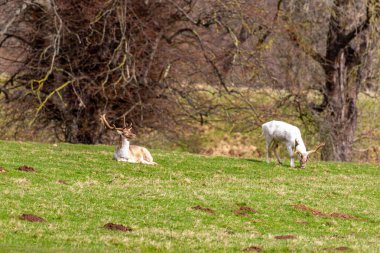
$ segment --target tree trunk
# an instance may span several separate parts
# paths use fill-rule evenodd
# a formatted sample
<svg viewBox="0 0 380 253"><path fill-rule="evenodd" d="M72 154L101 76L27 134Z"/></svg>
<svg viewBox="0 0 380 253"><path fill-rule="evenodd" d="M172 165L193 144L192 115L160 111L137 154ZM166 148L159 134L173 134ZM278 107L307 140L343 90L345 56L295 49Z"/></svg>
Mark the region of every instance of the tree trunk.
<svg viewBox="0 0 380 253"><path fill-rule="evenodd" d="M100 138L102 126L101 127L100 122L97 117L98 114L88 115L82 115L85 113L77 113L81 115L78 117L73 117L69 120L65 121L65 142L72 143L94 144L98 144L100 142ZM75 115L74 113L71 115Z"/></svg>
<svg viewBox="0 0 380 253"><path fill-rule="evenodd" d="M354 140L355 132L357 124L357 116L358 110L356 105L360 83L354 79L348 77L348 73L352 74L353 63L348 49L344 49L338 53L333 65L330 65L325 68L326 80L326 89L325 93L326 97L326 107L324 117L324 121L322 121L320 127L322 139L325 141L326 145L322 152L322 160L349 161L351 157L352 147Z"/></svg>
<svg viewBox="0 0 380 253"><path fill-rule="evenodd" d="M360 74L361 68L360 66L363 61L364 51L368 49L368 37L359 35L368 29L371 17L370 8L376 1L370 1L366 2L367 8L366 18L349 31L345 27L346 17L341 10L346 9L348 14L350 6L348 1L335 0L333 6L335 15L331 15L330 19L329 28L326 44L326 54L324 58L317 58L323 67L325 74L325 85L323 91L324 97L322 119L320 126L321 137L326 144L325 148L322 151L322 160L349 161L351 156L357 124L358 109L356 104L362 81ZM351 42L356 38L363 39L360 47L356 46Z"/></svg>

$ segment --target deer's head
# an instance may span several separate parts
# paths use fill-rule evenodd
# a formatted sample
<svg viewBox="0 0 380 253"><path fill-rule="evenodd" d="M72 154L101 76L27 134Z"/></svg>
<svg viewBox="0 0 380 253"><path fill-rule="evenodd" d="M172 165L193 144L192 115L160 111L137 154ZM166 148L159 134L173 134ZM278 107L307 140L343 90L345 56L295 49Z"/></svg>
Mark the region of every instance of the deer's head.
<svg viewBox="0 0 380 253"><path fill-rule="evenodd" d="M104 114L103 113L100 117L100 120L105 127L111 130L115 130L119 135L124 137L128 139L135 137L135 135L132 131L132 123L128 126L127 127L124 121L124 127L120 128L119 128L114 125L111 126L106 119L106 115Z"/></svg>
<svg viewBox="0 0 380 253"><path fill-rule="evenodd" d="M302 152L297 149L298 143L296 139L295 143L296 155L297 153L300 162L301 168L304 169L308 160L309 160L311 154L315 153L321 148L325 145L325 143L319 144L316 147L316 148L310 151Z"/></svg>

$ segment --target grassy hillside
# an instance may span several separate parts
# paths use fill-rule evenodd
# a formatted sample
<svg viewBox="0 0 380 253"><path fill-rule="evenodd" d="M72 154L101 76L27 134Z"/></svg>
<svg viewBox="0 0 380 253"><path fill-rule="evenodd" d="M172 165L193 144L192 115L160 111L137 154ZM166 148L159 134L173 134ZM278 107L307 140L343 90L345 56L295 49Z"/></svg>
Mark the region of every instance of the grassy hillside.
<svg viewBox="0 0 380 253"><path fill-rule="evenodd" d="M324 249L349 250L356 252L380 252L379 236L380 208L380 170L378 166L365 164L312 163L304 170L269 164L256 160L219 157L207 157L185 153L154 151L152 153L159 165L154 167L134 164L117 163L111 159L114 147L60 144L56 145L0 141L0 165L7 171L0 174L0 252L113 252L129 250L135 252L238 252L244 251L281 252L320 252ZM130 227L133 231L125 232L103 228L108 222ZM32 222L20 219L21 214L32 214L43 218L46 222ZM18 171L19 166L32 166L37 172Z"/></svg>

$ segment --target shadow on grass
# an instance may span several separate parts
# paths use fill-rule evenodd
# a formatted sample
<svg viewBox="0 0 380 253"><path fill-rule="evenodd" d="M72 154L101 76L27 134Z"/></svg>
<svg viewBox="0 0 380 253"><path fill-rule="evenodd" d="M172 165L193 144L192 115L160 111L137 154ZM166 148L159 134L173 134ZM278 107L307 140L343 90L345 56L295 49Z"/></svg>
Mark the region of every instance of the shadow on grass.
<svg viewBox="0 0 380 253"><path fill-rule="evenodd" d="M244 159L245 161L259 163L263 164L264 162L266 165L266 162L262 160L253 159L251 158L247 158L249 159Z"/></svg>
<svg viewBox="0 0 380 253"><path fill-rule="evenodd" d="M244 159L245 161L250 162L262 164L265 164L269 166L278 166L290 169L300 170L304 170L305 169L301 169L299 165L294 166L296 167L291 167L289 162L284 162L281 164L280 164L277 162L275 162L271 161L270 163L266 163L266 161L262 160L255 159L251 158L246 158L248 159Z"/></svg>

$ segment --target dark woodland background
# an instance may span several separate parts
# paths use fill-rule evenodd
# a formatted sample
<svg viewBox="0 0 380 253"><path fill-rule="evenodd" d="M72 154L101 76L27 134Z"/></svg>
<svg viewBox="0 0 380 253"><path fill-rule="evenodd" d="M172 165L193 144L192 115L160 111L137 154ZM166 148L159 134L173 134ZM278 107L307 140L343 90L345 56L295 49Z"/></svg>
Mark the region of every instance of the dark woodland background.
<svg viewBox="0 0 380 253"><path fill-rule="evenodd" d="M344 0L322 1L290 0L251 1L237 0L228 1L210 0L108 0L34 0L0 0L0 110L1 139L51 141L92 144L113 142L114 137L100 124L99 115L103 113L116 124L132 123L141 138L153 147L156 139L164 148L184 147L194 152L215 153L212 148L199 149L205 142L214 143L218 147L227 147L229 155L241 155L260 156L261 151L260 124L273 119L284 120L300 126L309 146L322 142L327 143L320 157L325 160L348 161L352 160L379 161L380 109L377 101L380 67L379 31L380 27L380 4L378 0Z"/></svg>

